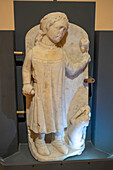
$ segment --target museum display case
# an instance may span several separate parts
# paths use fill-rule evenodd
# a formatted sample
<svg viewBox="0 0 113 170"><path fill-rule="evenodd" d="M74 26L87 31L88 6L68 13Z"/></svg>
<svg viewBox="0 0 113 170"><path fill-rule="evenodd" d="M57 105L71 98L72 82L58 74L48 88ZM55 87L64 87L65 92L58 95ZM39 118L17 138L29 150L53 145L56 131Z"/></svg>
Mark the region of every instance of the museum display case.
<svg viewBox="0 0 113 170"><path fill-rule="evenodd" d="M112 169L113 165L113 137L112 133L113 125L113 120L112 91L113 83L112 76L113 72L112 65L113 61L112 54L112 45L113 31L95 31L95 2L71 2L31 1L14 1L14 9L15 31L0 31L0 49L1 53L0 72L0 143L0 170L5 169L17 169L21 168L30 169L46 169L44 168L53 169L81 169L104 169ZM91 76L95 80L95 84L86 82L88 91L87 95L88 99L88 104L90 107L91 116L88 117L89 125L86 131L86 136L85 147L80 154L71 155L62 159L53 159L48 162L48 158L44 160L37 159L33 154L31 155L28 145L30 140L27 127L26 120L27 115L26 110L26 99L22 93L23 82L22 75L22 68L27 51L26 45L30 47L30 42L35 40L31 36L31 41L29 36L24 40L29 30L33 33L31 30L40 23L40 20L47 14L53 12L61 12L66 14L70 23L84 30L84 35L88 36L89 42L88 47L91 60L86 70L87 76L82 77L82 80L86 79L87 82ZM67 91L68 95L67 96L71 98L73 91ZM46 141L50 139L51 135L46 135ZM78 103L80 105L83 96L83 94ZM76 96L76 101L77 101L80 95ZM77 82L75 77L74 83ZM77 105L76 102L73 107ZM72 43L69 49L71 49Z"/></svg>

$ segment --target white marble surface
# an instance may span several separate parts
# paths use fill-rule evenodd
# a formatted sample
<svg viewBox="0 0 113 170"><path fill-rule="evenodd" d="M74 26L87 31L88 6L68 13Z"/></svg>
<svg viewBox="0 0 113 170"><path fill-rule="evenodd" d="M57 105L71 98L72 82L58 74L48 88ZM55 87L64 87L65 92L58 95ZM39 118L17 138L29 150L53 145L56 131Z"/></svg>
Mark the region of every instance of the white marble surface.
<svg viewBox="0 0 113 170"><path fill-rule="evenodd" d="M48 15L46 22L46 18L41 20L42 28L44 32L40 32L40 24L34 27L27 33L26 38L26 60L24 66L25 69L23 69L25 73L23 80L24 84L31 84L27 86L27 92L23 87L24 94L28 92L29 94L30 92L32 96L27 95L26 100L26 106L27 118L28 134L29 147L32 154L36 160L43 161L53 161L62 160L70 156L77 155L81 154L85 147L86 129L88 125L90 117L90 109L88 105L88 88L87 84L84 84L84 79L88 77L88 68L87 64L90 60L90 56L88 54L89 44L88 35L83 29L76 25L69 23L68 35L67 33L62 39L63 32L67 29L67 18L62 20L59 25L59 21L54 25L54 18L48 20ZM59 114L59 119L58 127L57 131L61 130L66 127L66 122L68 126L65 130L65 136L64 141L65 145L68 149L68 153L64 154L60 153L51 143L47 144L47 147L50 152L49 156L44 156L39 154L35 146L35 139L37 138L35 133L45 133L55 132L55 128L51 130L54 124L50 126L51 122L51 118L49 115L50 108L50 104L53 103L52 99L49 98L50 95L49 90L52 88L49 84L47 92L45 92L47 99L43 98L46 103L45 104L46 113L48 118L49 126L49 131L47 132L47 129L38 128L33 126L33 121L30 123L32 118L34 121L39 119L32 117L34 102L36 110L35 115L39 112L40 115L41 111L36 108L42 104L36 105L36 98L38 96L39 92L39 88L35 88L39 82L41 84L41 88L43 91L43 85L45 84L45 80L48 80L47 83L48 84L50 76L49 72L50 66L46 65L45 69L48 73L44 79L39 73L44 71L44 67L42 63L36 65L40 59L47 64L48 61L55 64L57 58L62 62L57 65L54 73L54 77L58 71L61 65L65 67L66 67L66 76L61 77L61 81L63 78L63 82L59 83L54 84L56 89L58 89L58 91L54 93L55 100L58 106L63 102L63 106L66 110L66 119L63 119L63 114ZM54 30L57 28L62 29L58 26L62 24L65 28L56 40ZM47 34L51 38L52 42L59 41L59 38L63 40L59 44L58 42L58 47L54 46L48 39L45 35ZM34 85L32 84L30 76L31 71L34 72L33 76L34 80ZM38 124L42 123L41 128L45 126L42 120ZM60 107L57 107L56 110L60 113ZM36 41L42 40L43 35L44 37L42 43ZM59 90L58 96L63 96L63 98L56 97ZM65 66L65 61L62 59L65 58L67 62ZM51 23L49 26L47 25L48 21ZM62 76L64 74L64 70L61 73ZM36 89L38 90L37 96L36 95ZM50 28L52 24L55 27ZM34 68L31 70L31 64ZM44 94L41 91L40 95ZM56 55L55 59L52 57ZM50 32L46 30L51 30ZM27 72L29 68L29 73ZM43 57L46 56L46 59ZM35 93L35 97L33 96ZM41 36L40 38L39 33Z"/></svg>

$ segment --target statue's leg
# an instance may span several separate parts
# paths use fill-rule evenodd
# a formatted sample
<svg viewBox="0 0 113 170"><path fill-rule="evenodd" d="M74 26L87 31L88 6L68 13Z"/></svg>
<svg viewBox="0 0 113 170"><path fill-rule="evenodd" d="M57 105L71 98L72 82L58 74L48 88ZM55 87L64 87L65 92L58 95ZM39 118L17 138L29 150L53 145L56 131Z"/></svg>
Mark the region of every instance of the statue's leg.
<svg viewBox="0 0 113 170"><path fill-rule="evenodd" d="M52 144L60 153L67 154L68 152L68 148L65 143L64 140L64 131L59 131L61 132L57 132L53 134L52 138L53 142L52 140Z"/></svg>
<svg viewBox="0 0 113 170"><path fill-rule="evenodd" d="M45 134L38 134L36 139L35 140L35 145L39 154L45 156L51 155L50 154L50 152L45 142Z"/></svg>

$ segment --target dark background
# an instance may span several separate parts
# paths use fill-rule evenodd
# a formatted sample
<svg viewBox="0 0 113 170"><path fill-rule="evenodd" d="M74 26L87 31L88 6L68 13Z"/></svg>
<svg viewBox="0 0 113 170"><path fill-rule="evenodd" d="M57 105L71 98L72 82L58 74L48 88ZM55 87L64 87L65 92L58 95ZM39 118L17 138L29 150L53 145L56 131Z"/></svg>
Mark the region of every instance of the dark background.
<svg viewBox="0 0 113 170"><path fill-rule="evenodd" d="M2 157L8 156L12 154L17 151L18 147L18 143L17 124L16 105L16 94L15 75L15 68L14 51L14 32L12 31L0 31L0 156L4 156Z"/></svg>
<svg viewBox="0 0 113 170"><path fill-rule="evenodd" d="M94 133L92 133L92 140L96 148L97 148L106 152L113 154L113 31L96 31L95 34L95 49L94 68L94 77L96 80L93 91L94 93L93 101L92 114L92 129Z"/></svg>

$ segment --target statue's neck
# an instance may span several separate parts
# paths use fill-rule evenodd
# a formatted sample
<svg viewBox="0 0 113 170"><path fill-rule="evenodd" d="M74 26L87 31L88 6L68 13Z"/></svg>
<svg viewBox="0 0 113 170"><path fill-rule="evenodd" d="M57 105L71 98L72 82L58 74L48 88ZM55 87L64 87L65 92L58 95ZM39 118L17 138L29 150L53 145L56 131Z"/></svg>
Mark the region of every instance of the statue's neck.
<svg viewBox="0 0 113 170"><path fill-rule="evenodd" d="M46 34L45 37L44 35L41 41L42 43L48 46L55 46L55 45L47 36Z"/></svg>

